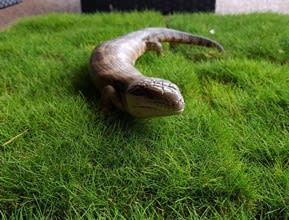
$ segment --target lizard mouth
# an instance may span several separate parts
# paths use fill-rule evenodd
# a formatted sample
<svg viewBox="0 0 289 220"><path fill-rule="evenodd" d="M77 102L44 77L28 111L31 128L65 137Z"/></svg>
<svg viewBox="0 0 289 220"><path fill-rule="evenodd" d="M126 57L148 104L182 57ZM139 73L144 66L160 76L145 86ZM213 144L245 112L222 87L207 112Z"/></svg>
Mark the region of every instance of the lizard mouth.
<svg viewBox="0 0 289 220"><path fill-rule="evenodd" d="M166 106L159 106L143 105L135 105L134 108L140 109L153 111L161 113L169 113L173 114L182 113L184 111L184 107L182 102L182 105L179 105L178 108L169 108Z"/></svg>
<svg viewBox="0 0 289 220"><path fill-rule="evenodd" d="M178 115L184 111L184 102L174 102L174 104L166 105L165 105L161 103L152 102L154 103L147 102L149 103L135 103L130 109L130 114L136 117L141 118L148 118L162 116Z"/></svg>

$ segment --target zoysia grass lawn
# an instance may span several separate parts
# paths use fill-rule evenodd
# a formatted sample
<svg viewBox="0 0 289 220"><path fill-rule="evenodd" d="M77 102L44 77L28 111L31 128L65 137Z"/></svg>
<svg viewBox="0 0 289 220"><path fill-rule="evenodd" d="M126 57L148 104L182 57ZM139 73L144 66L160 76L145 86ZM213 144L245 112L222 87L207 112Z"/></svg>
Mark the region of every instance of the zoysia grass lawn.
<svg viewBox="0 0 289 220"><path fill-rule="evenodd" d="M0 215L2 219L92 219L96 218L137 219L286 219L289 215L289 79L288 63L289 55L289 16L270 14L258 14L231 16L220 16L209 14L179 14L165 17L153 12L86 15L51 15L33 18L20 22L0 34ZM186 106L183 115L145 120L134 119L124 114L114 112L108 117L104 116L99 107L99 94L93 87L88 77L89 68L88 63L91 51L98 43L144 27L165 26L206 36L218 41L224 46L226 51L222 54L213 49L184 45L175 48L165 47L165 54L162 58L151 52L146 54L135 64L145 75L160 77L171 80L179 86L185 98Z"/></svg>

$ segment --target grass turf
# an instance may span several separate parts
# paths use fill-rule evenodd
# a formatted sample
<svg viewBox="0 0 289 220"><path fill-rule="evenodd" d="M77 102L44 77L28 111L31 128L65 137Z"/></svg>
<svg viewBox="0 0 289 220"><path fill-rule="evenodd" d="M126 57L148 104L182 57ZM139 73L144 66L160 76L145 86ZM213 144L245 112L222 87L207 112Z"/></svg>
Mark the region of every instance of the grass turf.
<svg viewBox="0 0 289 220"><path fill-rule="evenodd" d="M45 218L82 218L86 219L101 218L170 219L183 218L218 219L287 218L289 214L289 140L288 136L289 116L289 77L288 73L289 31L285 28L289 21L289 16L270 14L259 14L232 16L219 16L207 14L179 14L164 18L156 12L83 15L50 15L22 21L0 34L0 216L4 219ZM160 58L153 53L146 53L137 63L137 67L147 75L166 78L176 83L182 91L186 102L186 109L182 115L150 120L137 120L121 114L113 113L110 118L105 118L99 110L99 96L87 78L89 56L95 45L103 41L143 27L165 25L174 28L207 36L219 41L227 49L223 55L214 50L184 45L171 50L165 47L165 56Z"/></svg>

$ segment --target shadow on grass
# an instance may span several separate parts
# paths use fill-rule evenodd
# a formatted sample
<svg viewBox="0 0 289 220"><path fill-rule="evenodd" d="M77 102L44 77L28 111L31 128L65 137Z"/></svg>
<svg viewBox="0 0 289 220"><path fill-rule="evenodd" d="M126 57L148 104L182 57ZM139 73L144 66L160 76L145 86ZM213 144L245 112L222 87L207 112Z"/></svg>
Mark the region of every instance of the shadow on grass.
<svg viewBox="0 0 289 220"><path fill-rule="evenodd" d="M72 80L72 83L75 90L75 93L79 94L83 97L84 97L87 103L90 104L91 107L92 103L100 103L100 94L98 90L96 89L91 80L89 74L89 66L87 65L82 65L79 70L74 74L73 73L74 77Z"/></svg>
<svg viewBox="0 0 289 220"><path fill-rule="evenodd" d="M195 63L200 63L204 62L220 60L221 58L225 56L224 53L225 52L220 52L218 51L214 48L209 48L202 46L193 45L189 45L174 43L170 43L169 46L169 48L172 53L178 53L182 54L185 58L186 59L191 61Z"/></svg>

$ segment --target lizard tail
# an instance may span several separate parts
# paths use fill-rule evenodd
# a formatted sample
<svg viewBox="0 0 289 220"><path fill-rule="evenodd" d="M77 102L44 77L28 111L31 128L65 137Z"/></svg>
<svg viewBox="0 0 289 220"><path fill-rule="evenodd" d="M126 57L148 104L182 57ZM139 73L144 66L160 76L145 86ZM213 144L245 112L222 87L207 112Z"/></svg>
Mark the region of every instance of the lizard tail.
<svg viewBox="0 0 289 220"><path fill-rule="evenodd" d="M222 45L215 41L205 37L188 33L175 30L171 29L166 29L166 28L157 34L156 38L161 42L180 43L187 44L191 44L208 47L212 47L217 49L222 52L224 49Z"/></svg>

